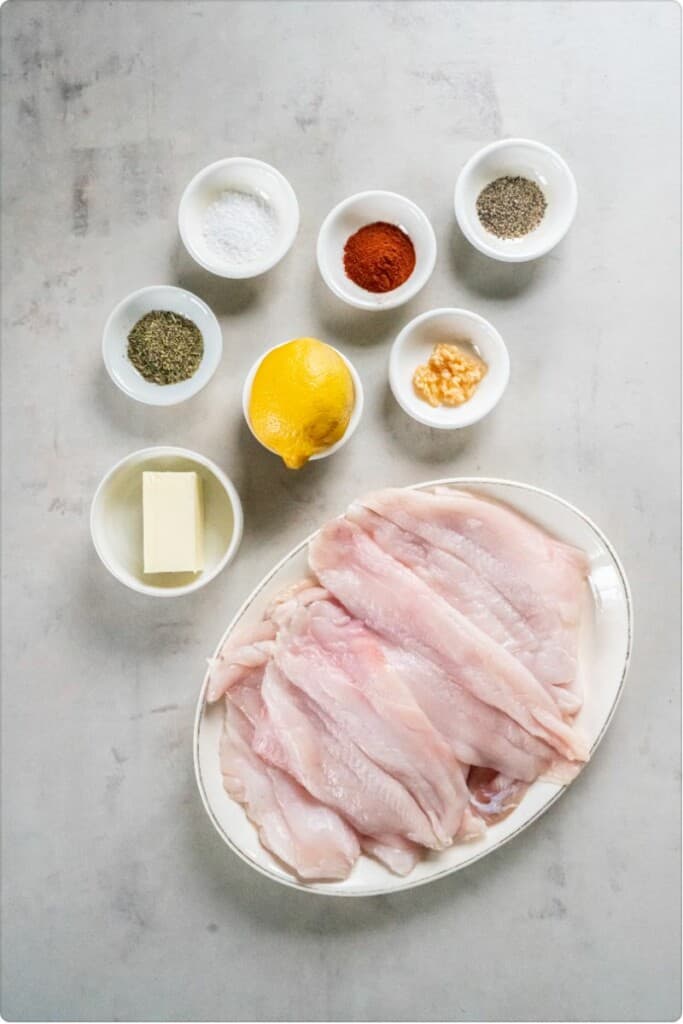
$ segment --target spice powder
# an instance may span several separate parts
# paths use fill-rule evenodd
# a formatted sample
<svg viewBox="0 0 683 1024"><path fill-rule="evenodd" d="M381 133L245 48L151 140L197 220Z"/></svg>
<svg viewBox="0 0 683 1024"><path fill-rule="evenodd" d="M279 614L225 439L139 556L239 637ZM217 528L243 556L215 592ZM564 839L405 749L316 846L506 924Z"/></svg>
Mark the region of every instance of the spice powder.
<svg viewBox="0 0 683 1024"><path fill-rule="evenodd" d="M376 222L364 226L348 238L344 250L344 266L346 274L359 287L374 293L382 293L391 291L403 284L412 274L416 262L415 249L409 236L398 226L384 222Z"/></svg>
<svg viewBox="0 0 683 1024"><path fill-rule="evenodd" d="M522 237L537 228L544 216L547 206L546 198L539 186L535 182L520 176L504 176L494 180L481 191L476 202L477 213L480 221L485 229L500 238L507 239Z"/></svg>

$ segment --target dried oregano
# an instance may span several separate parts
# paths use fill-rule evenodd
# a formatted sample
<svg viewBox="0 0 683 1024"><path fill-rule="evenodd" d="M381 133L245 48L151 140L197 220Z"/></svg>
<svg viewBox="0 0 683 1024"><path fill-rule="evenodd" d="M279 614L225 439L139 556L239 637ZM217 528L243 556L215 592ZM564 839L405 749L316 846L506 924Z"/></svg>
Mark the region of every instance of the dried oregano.
<svg viewBox="0 0 683 1024"><path fill-rule="evenodd" d="M162 385L177 383L190 378L197 370L202 360L204 347L202 334L194 322L179 314L167 311L153 310L138 320L128 335L128 359L147 381Z"/></svg>

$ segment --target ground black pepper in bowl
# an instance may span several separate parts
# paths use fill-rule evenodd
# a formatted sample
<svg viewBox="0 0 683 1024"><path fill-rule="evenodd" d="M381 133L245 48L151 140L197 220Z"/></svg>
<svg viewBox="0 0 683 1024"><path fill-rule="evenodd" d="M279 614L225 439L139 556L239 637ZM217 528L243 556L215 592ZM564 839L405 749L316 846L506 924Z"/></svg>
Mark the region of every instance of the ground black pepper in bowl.
<svg viewBox="0 0 683 1024"><path fill-rule="evenodd" d="M541 189L535 182L520 176L504 176L494 180L481 191L476 202L477 213L480 221L485 229L500 238L507 239L522 237L536 229L543 219L547 206L545 197Z"/></svg>
<svg viewBox="0 0 683 1024"><path fill-rule="evenodd" d="M192 377L199 367L204 353L204 344L201 332L194 322L180 314L168 311L152 310L137 321L128 336L127 355L133 365L148 382L164 385L178 383Z"/></svg>

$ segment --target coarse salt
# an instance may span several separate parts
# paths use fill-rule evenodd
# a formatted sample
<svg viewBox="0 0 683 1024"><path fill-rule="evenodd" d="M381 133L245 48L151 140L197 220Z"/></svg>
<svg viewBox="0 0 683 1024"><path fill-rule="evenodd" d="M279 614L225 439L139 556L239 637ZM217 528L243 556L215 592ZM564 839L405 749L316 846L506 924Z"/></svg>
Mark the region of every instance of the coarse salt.
<svg viewBox="0 0 683 1024"><path fill-rule="evenodd" d="M251 262L261 257L273 243L277 228L276 215L268 202L260 196L235 190L229 190L222 193L206 210L203 226L203 235L208 246L218 255L230 263L243 264Z"/></svg>

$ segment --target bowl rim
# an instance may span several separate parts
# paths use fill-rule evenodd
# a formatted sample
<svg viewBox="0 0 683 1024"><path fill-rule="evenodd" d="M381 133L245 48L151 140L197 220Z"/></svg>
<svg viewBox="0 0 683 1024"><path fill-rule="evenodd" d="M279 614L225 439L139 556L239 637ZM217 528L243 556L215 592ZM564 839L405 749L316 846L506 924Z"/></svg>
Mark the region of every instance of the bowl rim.
<svg viewBox="0 0 683 1024"><path fill-rule="evenodd" d="M536 140L519 137L511 137L493 142L476 151L464 164L457 177L454 190L454 211L459 228L468 241L479 251L491 258L504 262L525 262L542 257L552 250L566 235L574 220L578 205L578 189L574 175L565 159L554 149L546 144ZM498 150L508 148L514 145L521 146L547 154L553 157L561 167L568 185L567 212L564 226L549 240L527 253L505 251L494 242L489 244L469 229L466 218L462 215L465 204L464 191L466 183L476 165L489 154Z"/></svg>
<svg viewBox="0 0 683 1024"><path fill-rule="evenodd" d="M389 386L400 408L411 418L425 426L440 430L454 430L470 426L486 417L497 405L506 391L510 375L510 361L508 349L501 334L493 324L481 315L461 307L439 307L420 314L408 322L401 330L392 343L389 356ZM500 385L492 393L492 399L484 410L474 415L467 413L467 403L453 410L453 415L458 417L458 422L435 422L426 411L422 414L404 401L400 388L397 364L399 353L408 338L419 324L445 314L450 315L455 314L485 327L490 333L496 349L496 357L500 362L503 373Z"/></svg>
<svg viewBox="0 0 683 1024"><path fill-rule="evenodd" d="M348 426L340 439L326 449L311 456L307 462L319 461L335 453L348 441L356 430L361 420L364 406L364 391L361 379L356 368L347 356L334 346L325 342L321 342L340 356L351 374L354 387L354 406ZM264 352L254 361L245 378L242 389L242 410L245 421L252 435L261 446L274 455L281 459L280 454L261 440L254 431L251 423L248 409L254 377L263 360L272 352L297 339L289 339L272 346Z"/></svg>
<svg viewBox="0 0 683 1024"><path fill-rule="evenodd" d="M353 307L370 311L382 311L398 307L414 298L428 282L432 275L436 263L438 246L433 226L426 214L418 204L402 194L390 190L368 189L351 195L337 203L326 215L319 229L316 246L316 255L319 271L326 285L340 299ZM369 298L354 296L338 286L335 279L328 273L324 256L324 246L331 224L349 207L359 201L369 197L389 197L400 202L411 209L424 224L429 241L424 253L425 265L421 276L416 277L410 285L411 277L401 286L395 292L410 284L404 293L390 298L391 292L376 293L368 292Z"/></svg>
<svg viewBox="0 0 683 1024"><path fill-rule="evenodd" d="M114 306L107 318L103 329L101 349L104 364L110 378L124 395L142 404L159 407L169 407L183 403L204 389L213 377L221 361L223 352L223 339L220 324L215 314L205 301L189 290L176 285L158 284L145 286L129 293ZM164 386L156 385L159 389L159 399L143 395L120 380L114 372L109 353L109 340L113 330L112 326L115 317L135 299L148 293L158 291L179 293L189 297L200 306L210 322L216 338L214 365L210 367L206 343L200 365L193 376L179 383L187 386L184 395L170 399L164 396ZM206 359L211 371L203 382L197 380L200 367L204 364Z"/></svg>
<svg viewBox="0 0 683 1024"><path fill-rule="evenodd" d="M300 209L296 194L291 184L284 174L271 164L253 157L235 156L219 159L201 168L190 180L183 190L178 206L177 219L179 233L185 249L195 262L204 269L220 277L238 280L254 278L268 271L281 261L289 251L297 235L300 224ZM215 261L204 259L194 246L184 225L189 217L187 210L189 199L203 180L208 177L220 167L225 167L237 164L266 169L274 174L283 187L287 202L293 214L293 226L285 235L281 245L273 248L270 254L257 261L241 266L227 264L216 257Z"/></svg>
<svg viewBox="0 0 683 1024"><path fill-rule="evenodd" d="M215 462L195 451L180 446L162 445L138 449L119 459L102 477L91 500L89 522L92 542L99 559L112 576L128 588L140 594L158 597L176 597L199 590L214 579L234 558L241 542L243 533L243 510L240 497L232 481ZM222 486L229 499L233 514L233 533L223 556L211 571L202 573L196 580L182 586L165 588L132 581L124 577L102 549L97 539L95 525L96 510L106 487L116 473L127 464L136 459L144 459L153 456L178 456L198 463L211 472Z"/></svg>

